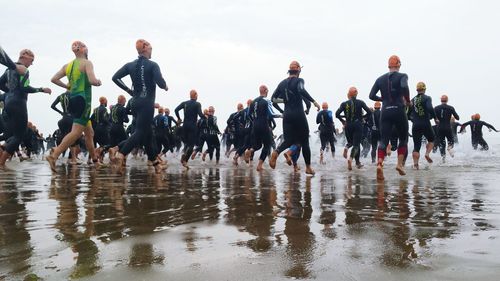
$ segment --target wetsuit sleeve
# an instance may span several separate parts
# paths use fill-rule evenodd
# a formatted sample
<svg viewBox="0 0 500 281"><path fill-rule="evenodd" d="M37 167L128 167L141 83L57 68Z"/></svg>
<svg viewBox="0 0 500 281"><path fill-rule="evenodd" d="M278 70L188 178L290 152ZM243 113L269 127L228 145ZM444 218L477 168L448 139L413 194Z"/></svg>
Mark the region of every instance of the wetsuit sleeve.
<svg viewBox="0 0 500 281"><path fill-rule="evenodd" d="M10 58L6 53L0 45L0 63L9 68L10 69L14 70L16 69L16 65Z"/></svg>
<svg viewBox="0 0 500 281"><path fill-rule="evenodd" d="M198 116L202 119L207 119L205 115L203 113L201 109L201 105L198 101L197 103L197 108Z"/></svg>
<svg viewBox="0 0 500 281"><path fill-rule="evenodd" d="M410 92L408 84L408 76L405 74L404 74L400 81L400 85L403 92L403 96L406 102L406 103L410 103Z"/></svg>
<svg viewBox="0 0 500 281"><path fill-rule="evenodd" d="M271 98L273 105L280 113L282 113L284 112L282 108L278 105L278 103L282 103L284 102L282 98L280 97L279 86L278 87L274 92Z"/></svg>
<svg viewBox="0 0 500 281"><path fill-rule="evenodd" d="M271 118L270 120L271 128L273 131L276 127L277 126L275 121L274 118Z"/></svg>
<svg viewBox="0 0 500 281"><path fill-rule="evenodd" d="M495 131L497 131L495 127L490 124L483 121L483 125L490 129L491 129Z"/></svg>
<svg viewBox="0 0 500 281"><path fill-rule="evenodd" d="M4 92L8 92L9 90L6 84L7 82L7 73L4 73L0 78L0 90L2 90Z"/></svg>
<svg viewBox="0 0 500 281"><path fill-rule="evenodd" d="M426 108L429 113L430 119L435 119L436 117L436 115L434 109L432 105L432 98L430 97L429 96L426 102Z"/></svg>
<svg viewBox="0 0 500 281"><path fill-rule="evenodd" d="M52 109L62 115L63 115L63 112L56 107L59 102L60 104L60 100L59 95L54 101L51 106Z"/></svg>
<svg viewBox="0 0 500 281"><path fill-rule="evenodd" d="M314 103L315 101L310 95L307 91L304 86L304 80L302 79L300 79L298 83L298 88L299 92L304 100L304 101L307 100L311 103ZM310 108L310 103L308 108ZM307 106L307 103L306 104Z"/></svg>
<svg viewBox="0 0 500 281"><path fill-rule="evenodd" d="M321 117L322 111L321 111L317 114L316 123L316 124L320 124L321 122Z"/></svg>
<svg viewBox="0 0 500 281"><path fill-rule="evenodd" d="M183 109L185 104L185 102L182 102L181 104L176 107L174 111L177 118L177 119L181 119L179 113L179 111Z"/></svg>
<svg viewBox="0 0 500 281"><path fill-rule="evenodd" d="M378 85L378 80L377 80L372 87L371 92L370 90L369 98L374 101L383 101L383 99L382 98L377 96L377 92L378 93L380 89Z"/></svg>
<svg viewBox="0 0 500 281"><path fill-rule="evenodd" d="M127 112L125 107L121 107L120 110L123 117L122 117L123 122L127 123L131 120L129 120Z"/></svg>
<svg viewBox="0 0 500 281"><path fill-rule="evenodd" d="M130 74L128 68L128 63L121 68L113 75L112 80L116 85L126 92L131 95L133 94L132 90L122 81L122 78Z"/></svg>
<svg viewBox="0 0 500 281"><path fill-rule="evenodd" d="M469 121L470 122L466 122L463 124L461 126L459 133L463 132L468 125L470 125L471 122Z"/></svg>
<svg viewBox="0 0 500 281"><path fill-rule="evenodd" d="M459 120L459 116L456 112L454 108L452 108L452 114L455 119L455 120Z"/></svg>
<svg viewBox="0 0 500 281"><path fill-rule="evenodd" d="M305 113L308 114L309 114L309 113L311 106L311 102L309 100L305 99L303 99L304 103L306 104L306 108Z"/></svg>
<svg viewBox="0 0 500 281"><path fill-rule="evenodd" d="M341 114L344 110L344 106L345 102L340 105L340 106L337 110L335 114L336 118L340 120L342 123L343 124L345 123L345 119L341 116Z"/></svg>
<svg viewBox="0 0 500 281"><path fill-rule="evenodd" d="M365 113L364 118L369 118L371 116L372 112L368 106L367 106L365 102L362 102L362 108L365 110L366 114Z"/></svg>
<svg viewBox="0 0 500 281"><path fill-rule="evenodd" d="M154 66L153 70L154 80L157 85L162 89L163 89L167 90L168 88L166 83L163 77L162 76L161 71L158 64L155 63Z"/></svg>

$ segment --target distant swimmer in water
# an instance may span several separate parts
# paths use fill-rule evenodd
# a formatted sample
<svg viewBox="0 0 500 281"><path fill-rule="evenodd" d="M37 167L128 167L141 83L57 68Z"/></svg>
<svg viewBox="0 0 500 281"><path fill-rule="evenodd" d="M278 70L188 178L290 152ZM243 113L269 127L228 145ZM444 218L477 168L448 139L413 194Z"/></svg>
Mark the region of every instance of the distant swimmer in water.
<svg viewBox="0 0 500 281"><path fill-rule="evenodd" d="M304 86L304 80L300 78L301 68L300 64L296 61L291 61L288 71L289 76L280 83L272 96L273 105L276 107L278 103L285 103L285 108L283 114L283 127L284 141L271 155L269 162L271 168L275 168L277 159L280 153L294 144L300 146L302 150L302 154L306 165L306 173L314 176L315 173L311 166L311 152L309 142L309 128L302 101L306 100L314 104L319 112L320 106L310 95L306 90ZM285 153L285 157L287 158L287 162L291 165L291 154Z"/></svg>
<svg viewBox="0 0 500 281"><path fill-rule="evenodd" d="M156 92L156 86L168 92L168 87L161 73L159 65L151 60L152 54L152 45L147 41L143 39L136 40L136 49L139 55L137 59L126 64L113 75L112 79L115 84L133 97L134 101L132 106L135 113L135 131L127 140L119 145L118 148L110 149L110 158L114 159L114 163L115 168L121 171L126 157L133 149L142 145L144 146L148 159L152 164L157 174L161 172L163 168L159 159L157 159L158 154L156 145L154 144L153 131L152 125L154 116ZM132 89L127 86L121 79L129 75L132 81Z"/></svg>
<svg viewBox="0 0 500 281"><path fill-rule="evenodd" d="M453 152L454 140L452 132L451 117L455 117L455 120L459 120L459 116L456 112L454 108L448 104L448 95L441 95L441 105L435 107L434 109L436 117L439 122L437 123L438 127L438 136L437 141L443 161L445 160L446 152L446 139L448 142L448 149L449 155L453 157Z"/></svg>
<svg viewBox="0 0 500 281"><path fill-rule="evenodd" d="M342 103L336 112L336 117L341 121L344 126L347 144L344 150L344 157L347 158L347 166L348 170L352 170L352 161L355 160L358 169L363 166L360 161L360 148L363 126L363 119L368 118L372 113L364 101L357 99L358 91L356 87L351 87L348 92L348 100ZM351 153L349 157L347 157L347 150L352 147ZM364 110L365 114L362 114Z"/></svg>
<svg viewBox="0 0 500 281"><path fill-rule="evenodd" d="M424 82L418 82L416 88L418 94L411 101L409 115L409 117L413 124L412 129L412 133L414 145L414 149L412 154L413 160L413 167L418 170L419 168L420 149L422 144L422 135L426 138L427 142L425 156L426 162L433 163L432 159L430 157L430 153L433 149L435 136L429 119L434 119L436 123L438 123L434 110L431 97L425 95L426 90L426 86Z"/></svg>
<svg viewBox="0 0 500 281"><path fill-rule="evenodd" d="M82 133L85 135L85 143L94 164L98 165L98 161L93 141L94 132L90 120L92 94L91 90L91 86L101 86L101 81L95 77L92 61L88 60L88 48L82 41L75 41L72 45L72 50L75 55L75 59L61 68L54 76L51 81L55 84L70 91L69 108L71 114L73 118L73 125L70 133L64 137L60 145L54 148L52 152L46 159L49 163L52 171L56 173L56 161L61 153L74 144L81 137ZM68 77L68 84L61 81L62 77Z"/></svg>
<svg viewBox="0 0 500 281"><path fill-rule="evenodd" d="M484 139L482 130L483 126L487 127L490 131L493 130L496 132L500 132L497 129L488 123L480 120L480 115L481 114L477 113L472 116L473 121L472 119L471 121L465 123L461 125L460 133L463 133L466 127L469 126L471 127L471 139L472 145L475 150L480 146L481 146L481 150L485 150L485 151L489 150L489 147L487 143Z"/></svg>
<svg viewBox="0 0 500 281"><path fill-rule="evenodd" d="M4 136L6 140L4 146L0 148L0 169L4 169L6 160L10 158L19 147L25 136L28 130L28 119L27 104L28 94L42 92L50 94L52 89L46 88L35 88L30 85L30 74L28 69L32 64L35 58L34 54L31 50L25 49L21 51L17 63L13 63L6 53L0 47L0 55L2 64L6 65L8 68L0 78L0 89L6 93L3 95L4 101L4 106L2 116L5 127L5 132Z"/></svg>
<svg viewBox="0 0 500 281"><path fill-rule="evenodd" d="M408 121L406 113L406 106L410 103L409 95L408 78L407 74L399 72L401 66L401 62L398 56L393 55L389 58L388 63L389 72L379 77L374 84L372 88L369 96L371 100L382 102L381 118L380 122L381 138L378 149L377 176L378 181L384 179L383 168L387 145L389 144L393 128L396 130L396 134L398 138L398 149L397 147L398 160L396 168L400 175L406 175L404 168L405 158L407 154L408 130ZM381 96L376 96L380 90Z"/></svg>

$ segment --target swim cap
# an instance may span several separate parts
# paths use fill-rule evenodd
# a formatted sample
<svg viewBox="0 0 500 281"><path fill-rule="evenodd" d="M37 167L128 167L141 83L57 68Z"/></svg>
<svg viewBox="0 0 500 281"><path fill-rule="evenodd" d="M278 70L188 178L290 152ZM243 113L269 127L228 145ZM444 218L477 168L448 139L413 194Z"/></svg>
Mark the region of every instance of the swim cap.
<svg viewBox="0 0 500 281"><path fill-rule="evenodd" d="M354 87L350 87L348 93L348 98L351 99L353 97L357 96L358 92L358 90Z"/></svg>
<svg viewBox="0 0 500 281"><path fill-rule="evenodd" d="M107 104L107 100L105 96L104 98L103 96L99 98L99 102L102 106L102 104Z"/></svg>
<svg viewBox="0 0 500 281"><path fill-rule="evenodd" d="M140 55L148 46L152 45L149 42L143 39L140 39L136 41L136 49Z"/></svg>
<svg viewBox="0 0 500 281"><path fill-rule="evenodd" d="M163 114L164 112L164 108L160 106L158 109L158 113Z"/></svg>
<svg viewBox="0 0 500 281"><path fill-rule="evenodd" d="M388 66L391 67L397 67L401 66L401 63L400 59L397 55L393 55L389 58L388 62Z"/></svg>
<svg viewBox="0 0 500 281"><path fill-rule="evenodd" d="M324 110L328 109L328 103L327 102L323 102L322 105L322 109Z"/></svg>
<svg viewBox="0 0 500 281"><path fill-rule="evenodd" d="M126 103L126 99L124 95L119 95L118 98L118 103L124 105Z"/></svg>
<svg viewBox="0 0 500 281"><path fill-rule="evenodd" d="M19 55L19 58L25 58L34 59L34 54L31 50L27 49L23 49L23 51L22 49Z"/></svg>
<svg viewBox="0 0 500 281"><path fill-rule="evenodd" d="M378 101L377 100L374 104L374 108L377 109L379 109L381 107L381 103Z"/></svg>
<svg viewBox="0 0 500 281"><path fill-rule="evenodd" d="M442 95L441 98L441 102L445 103L448 102L448 96L446 95Z"/></svg>
<svg viewBox="0 0 500 281"><path fill-rule="evenodd" d="M295 61L292 61L289 66L289 70L292 71L299 71L301 70L301 66L300 66L299 62Z"/></svg>
<svg viewBox="0 0 500 281"><path fill-rule="evenodd" d="M238 103L237 106L237 110L239 111L243 109L243 104L242 103Z"/></svg>
<svg viewBox="0 0 500 281"><path fill-rule="evenodd" d="M72 51L76 54L78 54L82 49L86 48L86 46L83 42L79 41L74 41L72 44Z"/></svg>
<svg viewBox="0 0 500 281"><path fill-rule="evenodd" d="M247 102L247 106L250 106L253 101L252 99L248 99Z"/></svg>
<svg viewBox="0 0 500 281"><path fill-rule="evenodd" d="M416 88L417 92L425 92L426 90L426 86L424 82L418 82Z"/></svg>
<svg viewBox="0 0 500 281"><path fill-rule="evenodd" d="M474 116L474 120L480 120L480 114L478 113L477 112Z"/></svg>
<svg viewBox="0 0 500 281"><path fill-rule="evenodd" d="M259 92L262 93L263 93L268 90L267 86L263 85L262 84L259 88Z"/></svg>

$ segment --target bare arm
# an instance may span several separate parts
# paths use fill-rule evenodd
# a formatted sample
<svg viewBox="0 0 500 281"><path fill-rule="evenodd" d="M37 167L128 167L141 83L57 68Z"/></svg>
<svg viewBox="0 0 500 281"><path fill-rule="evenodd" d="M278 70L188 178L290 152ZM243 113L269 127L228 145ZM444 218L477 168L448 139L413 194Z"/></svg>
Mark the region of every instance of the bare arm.
<svg viewBox="0 0 500 281"><path fill-rule="evenodd" d="M86 73L88 78L91 85L96 86L101 86L101 82L100 80L96 78L94 71L93 65L91 61L87 60L85 64L85 73Z"/></svg>
<svg viewBox="0 0 500 281"><path fill-rule="evenodd" d="M65 83L61 81L62 78L66 76L66 69L67 65L65 65L52 77L51 82L67 90L71 89L70 88L70 85Z"/></svg>

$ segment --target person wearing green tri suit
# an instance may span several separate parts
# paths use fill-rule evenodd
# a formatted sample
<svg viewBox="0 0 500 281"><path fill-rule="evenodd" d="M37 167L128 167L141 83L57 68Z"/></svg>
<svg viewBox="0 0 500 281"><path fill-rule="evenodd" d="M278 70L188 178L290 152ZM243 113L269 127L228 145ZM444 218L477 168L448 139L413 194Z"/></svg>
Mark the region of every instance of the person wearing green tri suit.
<svg viewBox="0 0 500 281"><path fill-rule="evenodd" d="M56 161L60 154L77 141L81 137L82 133L85 135L85 143L94 164L98 163L93 140L94 133L90 122L91 104L92 95L91 86L101 86L101 81L95 76L92 62L88 58L88 48L82 41L75 41L71 46L76 58L72 61L61 68L54 76L51 81L55 84L70 91L69 111L73 118L73 125L70 133L64 137L60 145L54 148L51 154L46 158L50 165L52 171L55 172ZM68 84L61 81L62 77L68 77Z"/></svg>

